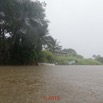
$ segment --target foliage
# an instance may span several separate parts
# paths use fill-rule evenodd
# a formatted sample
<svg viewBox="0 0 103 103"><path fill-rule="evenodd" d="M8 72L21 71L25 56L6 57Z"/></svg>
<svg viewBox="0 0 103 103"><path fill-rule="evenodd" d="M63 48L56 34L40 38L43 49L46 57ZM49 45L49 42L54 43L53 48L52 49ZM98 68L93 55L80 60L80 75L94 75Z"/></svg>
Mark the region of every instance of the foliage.
<svg viewBox="0 0 103 103"><path fill-rule="evenodd" d="M56 57L55 59L55 63L56 63L60 65L68 65L68 58L66 57Z"/></svg>
<svg viewBox="0 0 103 103"><path fill-rule="evenodd" d="M4 65L7 64L21 64L19 65L28 64L37 64L38 62L39 61L44 62L48 62L53 63L51 62L56 62L59 64L68 64L68 62L72 61L76 61L75 65L76 64L103 64L103 57L94 55L94 59L86 59L82 56L78 54L77 53L74 49L68 48L70 49L63 49L62 51L62 46L60 46L58 41L51 36L48 36L48 20L46 20L45 10L45 6L46 6L45 2L41 2L37 0L36 1L30 0L0 0L0 64ZM67 54L66 57L64 56L57 57L55 54L56 53L62 53ZM42 50L42 46L45 50L44 51L40 51Z"/></svg>
<svg viewBox="0 0 103 103"><path fill-rule="evenodd" d="M103 57L99 55L93 55L93 58L103 64Z"/></svg>
<svg viewBox="0 0 103 103"><path fill-rule="evenodd" d="M74 49L68 48L70 49L63 49L62 52L65 52L69 55L77 55L77 53Z"/></svg>
<svg viewBox="0 0 103 103"><path fill-rule="evenodd" d="M83 60L78 60L78 64L81 65L101 65L101 63L99 61L91 59L81 59Z"/></svg>
<svg viewBox="0 0 103 103"><path fill-rule="evenodd" d="M94 59L88 58L90 59L86 59L81 55L77 54L76 50L74 55L73 53L69 54L68 54L65 56L66 55L62 56L58 56L55 54L49 51L45 50L43 52L42 50L40 57L42 62L47 62L52 63L52 62L56 64L63 65L70 65L70 62L76 61L71 65L75 64L73 65L100 65L103 64L99 61ZM73 48L72 50L74 51Z"/></svg>
<svg viewBox="0 0 103 103"><path fill-rule="evenodd" d="M45 3L42 3L38 1L24 0L0 0L1 4L0 2L0 64L29 64L33 63L34 60L36 61L37 60L32 58L32 51L34 51L37 53L39 53L42 49L42 38L47 35L48 31L47 29L48 25L48 21L45 18Z"/></svg>
<svg viewBox="0 0 103 103"><path fill-rule="evenodd" d="M70 65L68 64L72 61L75 61L75 63L73 64L78 65L101 65L101 62L98 61L93 59L85 59L83 56L79 55L68 55L66 56L61 56L56 58L55 61L56 62L59 64L64 65Z"/></svg>
<svg viewBox="0 0 103 103"><path fill-rule="evenodd" d="M60 46L58 41L51 36L45 36L44 39L44 49L45 49L52 52L52 53L59 52L61 51L62 47L63 46Z"/></svg>
<svg viewBox="0 0 103 103"><path fill-rule="evenodd" d="M39 55L40 59L38 60L41 62L46 62L53 63L54 61L54 56L52 52L44 50L45 51L41 51Z"/></svg>

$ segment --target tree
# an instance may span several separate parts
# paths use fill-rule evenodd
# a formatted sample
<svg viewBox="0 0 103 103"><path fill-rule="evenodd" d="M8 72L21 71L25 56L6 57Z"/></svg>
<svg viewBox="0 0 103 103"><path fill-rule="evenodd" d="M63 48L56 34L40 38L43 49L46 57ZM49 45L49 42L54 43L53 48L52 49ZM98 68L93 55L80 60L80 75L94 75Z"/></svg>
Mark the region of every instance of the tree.
<svg viewBox="0 0 103 103"><path fill-rule="evenodd" d="M62 52L65 52L69 55L77 55L77 53L74 49L68 48L70 49L63 49Z"/></svg>
<svg viewBox="0 0 103 103"><path fill-rule="evenodd" d="M47 36L43 38L45 39L43 41L45 42L43 42L45 49L51 51L52 53L59 52L61 51L62 47L63 46L60 46L58 41L51 36Z"/></svg>
<svg viewBox="0 0 103 103"><path fill-rule="evenodd" d="M93 58L103 64L103 57L99 55L93 55Z"/></svg>
<svg viewBox="0 0 103 103"><path fill-rule="evenodd" d="M0 64L9 64L9 60L11 64L29 64L33 62L32 57L32 51L34 51L37 53L41 51L42 49L42 38L49 33L48 32L47 26L48 28L48 22L45 18L45 4L44 2L42 3L38 1L24 0L0 0L1 4L0 2Z"/></svg>

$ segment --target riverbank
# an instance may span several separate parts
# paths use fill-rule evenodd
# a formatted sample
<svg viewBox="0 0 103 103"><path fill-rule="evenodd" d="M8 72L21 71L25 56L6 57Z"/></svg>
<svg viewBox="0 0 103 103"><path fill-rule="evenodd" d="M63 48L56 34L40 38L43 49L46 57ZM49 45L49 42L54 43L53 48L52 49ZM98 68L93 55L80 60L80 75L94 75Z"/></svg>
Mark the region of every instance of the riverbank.
<svg viewBox="0 0 103 103"><path fill-rule="evenodd" d="M53 63L38 63L39 66L55 66L55 64Z"/></svg>

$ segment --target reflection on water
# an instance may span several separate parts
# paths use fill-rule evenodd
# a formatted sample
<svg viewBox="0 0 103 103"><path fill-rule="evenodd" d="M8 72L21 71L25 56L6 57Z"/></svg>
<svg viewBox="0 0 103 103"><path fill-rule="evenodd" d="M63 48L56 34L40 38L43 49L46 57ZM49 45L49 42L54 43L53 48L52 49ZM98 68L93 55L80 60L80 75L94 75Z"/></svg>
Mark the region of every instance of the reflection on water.
<svg viewBox="0 0 103 103"><path fill-rule="evenodd" d="M20 66L16 67L12 66L7 66L9 67L0 67L0 103L102 103L103 101L103 66L41 66L35 67L37 66ZM59 100L53 99L46 99L46 100L42 97L50 97L55 98L59 97Z"/></svg>

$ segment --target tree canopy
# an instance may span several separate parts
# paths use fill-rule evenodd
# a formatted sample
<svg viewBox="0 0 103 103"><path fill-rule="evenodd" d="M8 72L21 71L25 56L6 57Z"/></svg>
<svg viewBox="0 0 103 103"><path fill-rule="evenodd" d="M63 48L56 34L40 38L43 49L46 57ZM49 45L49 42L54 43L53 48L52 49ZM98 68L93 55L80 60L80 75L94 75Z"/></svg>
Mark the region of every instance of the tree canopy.
<svg viewBox="0 0 103 103"><path fill-rule="evenodd" d="M62 48L62 46L58 44L60 43L56 40L58 39L55 39L51 36L45 36L43 40L44 49L51 51L53 53L57 52L61 52Z"/></svg>
<svg viewBox="0 0 103 103"><path fill-rule="evenodd" d="M42 47L42 40L48 33L48 20L46 20L45 9L46 4L43 1L42 3L38 1L24 0L0 0L1 4L0 2L0 64L30 64L35 61L36 61L36 55L41 51ZM34 53L36 54L33 54Z"/></svg>
<svg viewBox="0 0 103 103"><path fill-rule="evenodd" d="M70 49L64 49L61 51L68 53L70 55L77 55L77 53L74 49L68 48Z"/></svg>

